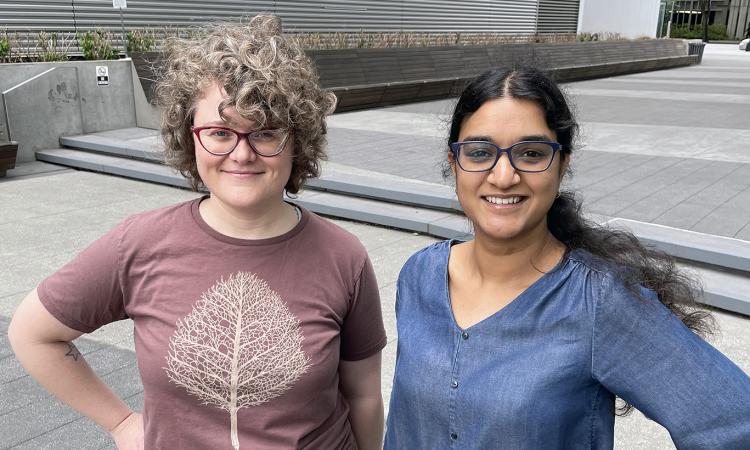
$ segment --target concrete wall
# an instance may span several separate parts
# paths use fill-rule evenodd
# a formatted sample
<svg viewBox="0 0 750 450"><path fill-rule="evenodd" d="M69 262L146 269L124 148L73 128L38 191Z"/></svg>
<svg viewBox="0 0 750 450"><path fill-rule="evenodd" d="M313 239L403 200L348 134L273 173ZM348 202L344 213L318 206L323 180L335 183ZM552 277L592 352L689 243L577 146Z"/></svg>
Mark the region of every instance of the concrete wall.
<svg viewBox="0 0 750 450"><path fill-rule="evenodd" d="M643 36L656 37L659 18L660 0L581 0L579 12L578 32L598 33L611 32L620 33L623 37L632 38Z"/></svg>
<svg viewBox="0 0 750 450"><path fill-rule="evenodd" d="M46 63L0 64L0 84L7 109L9 126L4 137L19 141L18 162L34 161L34 151L45 148L57 148L59 136L80 134L136 126L136 119L131 62L127 60L113 61L85 61ZM109 73L109 86L97 85L96 66L107 65ZM55 69L29 81L23 82L50 69ZM0 121L5 125L5 119L0 115Z"/></svg>
<svg viewBox="0 0 750 450"><path fill-rule="evenodd" d="M150 103L144 91L144 88L138 77L136 70L135 65L131 65L131 76L133 80L133 94L136 118L136 126L144 128L159 129L160 125L160 113L159 108Z"/></svg>

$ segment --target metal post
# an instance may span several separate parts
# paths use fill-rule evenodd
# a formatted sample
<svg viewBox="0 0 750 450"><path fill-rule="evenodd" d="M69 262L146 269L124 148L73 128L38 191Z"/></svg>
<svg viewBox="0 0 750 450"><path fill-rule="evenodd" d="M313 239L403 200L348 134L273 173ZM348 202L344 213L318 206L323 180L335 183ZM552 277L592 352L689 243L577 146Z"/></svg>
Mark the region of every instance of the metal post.
<svg viewBox="0 0 750 450"><path fill-rule="evenodd" d="M121 26L121 32L122 36L123 48L126 58L129 57L127 49L127 43L125 30L124 25L123 12L123 8L121 7L118 9L120 10Z"/></svg>
<svg viewBox="0 0 750 450"><path fill-rule="evenodd" d="M711 4L711 0L704 0L701 2L702 10L702 20L703 42L709 42L708 35L709 23Z"/></svg>
<svg viewBox="0 0 750 450"><path fill-rule="evenodd" d="M674 13L674 9L676 1L677 0L672 0L671 8L667 28L666 37L669 38L671 37L671 30L672 20Z"/></svg>

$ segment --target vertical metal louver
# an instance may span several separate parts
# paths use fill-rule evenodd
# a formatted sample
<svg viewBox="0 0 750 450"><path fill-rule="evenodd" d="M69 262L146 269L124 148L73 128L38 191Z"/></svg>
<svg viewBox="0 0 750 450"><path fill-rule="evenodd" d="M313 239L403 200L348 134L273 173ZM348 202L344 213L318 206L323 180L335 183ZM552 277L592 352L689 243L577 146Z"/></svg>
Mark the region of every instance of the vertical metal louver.
<svg viewBox="0 0 750 450"><path fill-rule="evenodd" d="M290 1L282 0L242 1L220 0L213 1L179 0L148 1L140 0L128 0L123 16L126 29L149 27L182 26L218 20L233 21L262 12L276 13L284 19L286 30L326 32L345 31L388 31L533 33L535 29L537 0L392 0L376 1L352 0ZM0 3L0 30L25 32L52 31L65 32L84 31L103 26L116 31L120 26L120 12L112 7L112 0L49 0L29 1L11 0Z"/></svg>
<svg viewBox="0 0 750 450"><path fill-rule="evenodd" d="M576 33L577 30L580 0L539 0L538 5L538 33Z"/></svg>

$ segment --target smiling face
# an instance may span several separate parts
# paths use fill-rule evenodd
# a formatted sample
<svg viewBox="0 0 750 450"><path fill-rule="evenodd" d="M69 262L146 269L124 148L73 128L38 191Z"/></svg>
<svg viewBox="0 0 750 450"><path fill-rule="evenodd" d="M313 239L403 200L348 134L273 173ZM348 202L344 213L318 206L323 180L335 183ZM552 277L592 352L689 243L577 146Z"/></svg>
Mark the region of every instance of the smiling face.
<svg viewBox="0 0 750 450"><path fill-rule="evenodd" d="M485 172L465 172L457 166L449 152L449 158L456 180L457 195L466 215L472 220L477 237L486 237L496 240L507 240L544 235L547 231L546 216L557 194L568 161L562 161L560 152L556 152L551 166L545 172L529 173L516 171L508 160L507 153L503 154L493 169ZM463 121L458 137L458 141L489 141L505 149L520 141L536 140L555 141L557 136L547 125L543 111L534 101L504 97L487 101L476 111Z"/></svg>
<svg viewBox="0 0 750 450"><path fill-rule="evenodd" d="M270 210L283 201L284 187L289 179L292 168L293 146L294 139L290 136L280 154L270 157L259 156L250 146L247 139L241 139L235 149L227 155L217 156L208 152L203 148L195 135L193 135L197 169L201 179L211 194L211 199L220 202L223 206L240 214ZM216 82L203 89L203 94L196 105L193 123L194 127L217 126L231 128L240 132L248 132L259 129L256 124L242 117L232 108L224 111L227 121L223 120L219 114L218 106L225 97L221 88Z"/></svg>

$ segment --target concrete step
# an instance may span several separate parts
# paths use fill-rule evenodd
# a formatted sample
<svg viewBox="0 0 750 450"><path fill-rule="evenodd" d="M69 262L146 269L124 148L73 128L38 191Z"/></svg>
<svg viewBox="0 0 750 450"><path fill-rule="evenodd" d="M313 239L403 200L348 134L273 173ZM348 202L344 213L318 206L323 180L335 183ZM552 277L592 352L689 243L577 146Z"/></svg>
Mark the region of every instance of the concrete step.
<svg viewBox="0 0 750 450"><path fill-rule="evenodd" d="M722 309L750 316L750 282L750 274L746 272L735 271L720 267L692 263L694 264L679 264L689 272L697 274L702 283L704 288L702 303Z"/></svg>
<svg viewBox="0 0 750 450"><path fill-rule="evenodd" d="M321 177L307 181L306 190L316 190L344 196L375 200L381 203L409 206L418 211L428 210L453 213L460 213L461 209L452 187L386 174L379 173L330 162L323 162ZM632 232L643 242L684 260L712 265L750 273L750 242L719 236L704 234L655 224L615 218L595 218L611 226L622 228ZM115 146L106 144L111 152L97 153L66 149L49 150L37 152L38 159L64 165L182 187L188 186L184 179L165 166L136 160L112 156ZM82 136L68 142L87 146L89 150L98 151L105 145L100 137ZM422 226L404 224L398 228L425 232ZM381 215L387 214L389 206L380 205L376 209L382 210ZM338 208L339 217L346 217L344 210ZM373 223L395 226L382 220ZM436 233L437 236L445 237L443 233Z"/></svg>
<svg viewBox="0 0 750 450"><path fill-rule="evenodd" d="M160 141L156 131L142 128L127 128L122 129L76 136L63 136L59 138L60 145L70 148L80 150L132 159L161 163L163 159Z"/></svg>
<svg viewBox="0 0 750 450"><path fill-rule="evenodd" d="M85 170L116 175L136 179L185 188L189 188L189 183L181 176L175 173L169 168L163 165L99 153L95 153L64 148L36 151L37 160Z"/></svg>
<svg viewBox="0 0 750 450"><path fill-rule="evenodd" d="M626 219L617 218L608 220L606 224L630 231L643 243L657 248L669 254L681 259L739 271L750 275L750 242L726 237L702 233L655 224L635 221Z"/></svg>
<svg viewBox="0 0 750 450"><path fill-rule="evenodd" d="M328 162L320 179L310 180L309 187L300 192L295 201L309 209L320 214L427 234L441 238L470 238L470 222L456 209L457 202L451 187L378 174ZM598 218L598 222L631 230L642 242L656 247L679 258L688 269L698 273L704 281L704 303L750 316L750 292L747 288L750 282L750 243L738 240L623 219ZM186 180L164 165L105 154L68 149L52 149L37 152L37 159L56 164L184 188L188 187Z"/></svg>
<svg viewBox="0 0 750 450"><path fill-rule="evenodd" d="M364 170L357 168L329 162L322 162L322 176L308 181L307 188L367 198L377 199L383 201L449 211L462 211L456 197L453 188L441 184L429 183L391 175ZM155 131L138 128L129 128L85 135L61 137L60 142L63 146L72 149L162 164L163 158Z"/></svg>
<svg viewBox="0 0 750 450"><path fill-rule="evenodd" d="M296 201L316 213L427 234L443 238L451 238L468 235L469 229L468 222L463 215L456 212L437 210L429 208L385 202L368 198L362 198L335 192L327 192L304 189L298 195ZM184 178L163 165L102 154L69 149L51 149L37 151L37 160L86 170L117 175L129 178L186 188L190 186Z"/></svg>
<svg viewBox="0 0 750 450"><path fill-rule="evenodd" d="M313 189L378 200L393 203L409 205L445 211L462 213L462 209L456 195L453 187L445 185L421 181L393 175L365 170L350 166L329 162L323 162L320 177L308 180L306 186Z"/></svg>

